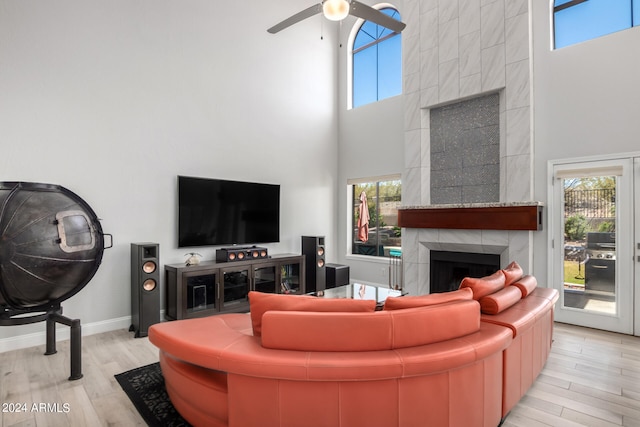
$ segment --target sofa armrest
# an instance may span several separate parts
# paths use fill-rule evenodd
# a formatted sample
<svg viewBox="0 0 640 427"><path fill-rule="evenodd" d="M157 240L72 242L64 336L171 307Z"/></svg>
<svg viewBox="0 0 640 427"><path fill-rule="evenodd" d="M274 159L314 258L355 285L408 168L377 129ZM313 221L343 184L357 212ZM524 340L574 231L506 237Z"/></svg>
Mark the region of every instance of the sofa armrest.
<svg viewBox="0 0 640 427"><path fill-rule="evenodd" d="M248 314L229 313L221 315L201 318L189 319L158 323L150 326L148 334L150 342L163 351L178 359L188 361L193 364L206 367L212 369L221 370L220 359L225 350L235 343L248 339L259 343L259 338L251 336L251 321Z"/></svg>
<svg viewBox="0 0 640 427"><path fill-rule="evenodd" d="M514 338L529 329L535 324L536 320L550 310L553 310L555 303L560 295L556 289L538 287L530 294L511 307L506 310L494 315L488 314L482 314L481 319L484 322L492 323L510 328L512 330Z"/></svg>

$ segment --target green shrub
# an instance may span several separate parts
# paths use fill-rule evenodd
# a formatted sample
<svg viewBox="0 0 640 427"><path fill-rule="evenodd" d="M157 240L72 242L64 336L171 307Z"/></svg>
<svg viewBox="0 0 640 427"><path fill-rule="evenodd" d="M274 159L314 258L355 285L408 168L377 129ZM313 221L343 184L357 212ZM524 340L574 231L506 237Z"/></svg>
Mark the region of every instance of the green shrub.
<svg viewBox="0 0 640 427"><path fill-rule="evenodd" d="M587 226L587 222L586 218L582 215L574 215L565 219L565 236L566 240L573 241L579 241L584 239L586 234Z"/></svg>
<svg viewBox="0 0 640 427"><path fill-rule="evenodd" d="M615 230L615 222L611 221L606 221L601 223L598 227L598 231L603 232L614 232Z"/></svg>

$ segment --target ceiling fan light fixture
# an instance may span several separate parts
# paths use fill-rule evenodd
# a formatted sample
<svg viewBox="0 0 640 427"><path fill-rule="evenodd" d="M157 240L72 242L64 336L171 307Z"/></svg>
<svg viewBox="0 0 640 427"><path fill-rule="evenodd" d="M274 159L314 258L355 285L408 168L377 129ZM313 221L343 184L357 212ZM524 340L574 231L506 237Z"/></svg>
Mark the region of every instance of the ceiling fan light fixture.
<svg viewBox="0 0 640 427"><path fill-rule="evenodd" d="M325 0L322 4L323 13L326 18L333 21L339 21L345 19L349 15L350 3L346 0Z"/></svg>

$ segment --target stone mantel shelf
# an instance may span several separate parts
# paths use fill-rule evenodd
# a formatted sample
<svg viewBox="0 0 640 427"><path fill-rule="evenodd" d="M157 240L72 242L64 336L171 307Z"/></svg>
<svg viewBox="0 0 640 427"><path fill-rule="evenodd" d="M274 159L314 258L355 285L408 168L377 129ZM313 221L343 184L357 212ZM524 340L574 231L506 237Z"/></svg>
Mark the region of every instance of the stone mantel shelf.
<svg viewBox="0 0 640 427"><path fill-rule="evenodd" d="M503 203L452 204L420 206L402 206L398 212L398 226L406 228L472 229L497 230L530 230L537 231L542 230L542 214L543 204L539 202L505 202Z"/></svg>

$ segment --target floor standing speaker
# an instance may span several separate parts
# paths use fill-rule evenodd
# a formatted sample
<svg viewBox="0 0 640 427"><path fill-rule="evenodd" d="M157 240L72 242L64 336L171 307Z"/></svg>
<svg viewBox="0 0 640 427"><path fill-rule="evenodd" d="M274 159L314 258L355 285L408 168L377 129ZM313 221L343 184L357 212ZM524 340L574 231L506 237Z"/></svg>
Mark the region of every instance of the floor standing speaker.
<svg viewBox="0 0 640 427"><path fill-rule="evenodd" d="M156 243L131 243L131 310L132 324L129 331L135 331L135 337L146 337L150 326L160 321L160 282L159 245Z"/></svg>
<svg viewBox="0 0 640 427"><path fill-rule="evenodd" d="M325 289L326 283L325 258L325 236L302 236L302 253L305 258L305 292L309 293L321 291Z"/></svg>

